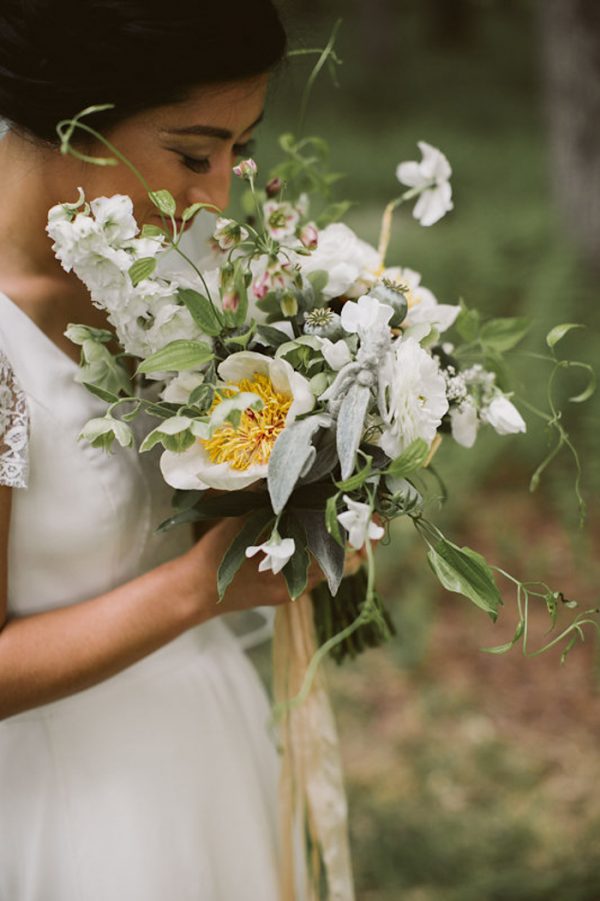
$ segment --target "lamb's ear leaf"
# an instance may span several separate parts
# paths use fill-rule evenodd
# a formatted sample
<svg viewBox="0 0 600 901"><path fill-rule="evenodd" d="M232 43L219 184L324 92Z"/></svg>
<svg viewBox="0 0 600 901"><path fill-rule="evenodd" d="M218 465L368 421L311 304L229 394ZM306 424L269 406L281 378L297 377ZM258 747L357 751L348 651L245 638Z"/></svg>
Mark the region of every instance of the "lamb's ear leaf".
<svg viewBox="0 0 600 901"><path fill-rule="evenodd" d="M364 424L371 394L370 388L354 382L344 397L340 406L337 423L337 446L341 467L342 480L348 479L354 470L356 455L364 430Z"/></svg>
<svg viewBox="0 0 600 901"><path fill-rule="evenodd" d="M289 499L312 453L312 439L317 430L324 424L326 418L316 415L293 423L280 433L273 447L269 461L267 479L269 492L275 513L280 513Z"/></svg>
<svg viewBox="0 0 600 901"><path fill-rule="evenodd" d="M336 595L344 573L345 552L343 547L338 542L329 532L326 526L324 516L321 512L307 511L296 511L298 517L304 526L308 548L317 561L327 580L328 586L332 596Z"/></svg>
<svg viewBox="0 0 600 901"><path fill-rule="evenodd" d="M294 601L306 590L309 561L309 556L307 548L307 537L304 526L298 517L291 513L287 512L282 516L279 526L279 532L283 538L293 538L295 545L294 554L282 570L290 596Z"/></svg>
<svg viewBox="0 0 600 901"><path fill-rule="evenodd" d="M257 543L267 526L274 522L272 511L267 509L260 509L250 515L228 548L220 564L217 576L217 586L219 598L219 602L223 600L226 591L238 571L246 559L246 548Z"/></svg>

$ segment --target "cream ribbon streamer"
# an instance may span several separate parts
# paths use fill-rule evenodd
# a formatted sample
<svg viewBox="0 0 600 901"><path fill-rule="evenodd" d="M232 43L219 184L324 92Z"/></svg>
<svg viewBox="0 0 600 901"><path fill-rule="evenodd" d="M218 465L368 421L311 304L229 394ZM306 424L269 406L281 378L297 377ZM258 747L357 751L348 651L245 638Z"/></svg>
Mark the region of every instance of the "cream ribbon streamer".
<svg viewBox="0 0 600 901"><path fill-rule="evenodd" d="M347 828L347 808L336 727L321 671L317 673L308 696L300 703L289 703L300 691L308 665L316 650L316 644L311 597L306 594L276 610L273 651L274 691L277 709L282 711L279 726L282 756L279 796L281 839L281 901L317 901L321 896L319 887L324 874L328 901L355 901ZM303 861L297 859L298 839L303 846L306 837L308 884L305 897L300 888Z"/></svg>

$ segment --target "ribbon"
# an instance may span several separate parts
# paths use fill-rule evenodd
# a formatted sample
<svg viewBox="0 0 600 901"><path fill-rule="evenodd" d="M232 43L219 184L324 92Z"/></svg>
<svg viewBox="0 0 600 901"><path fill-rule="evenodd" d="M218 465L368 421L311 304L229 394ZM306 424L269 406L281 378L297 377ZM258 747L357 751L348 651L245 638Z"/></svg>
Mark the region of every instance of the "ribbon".
<svg viewBox="0 0 600 901"><path fill-rule="evenodd" d="M296 698L302 687L307 668L316 650L316 644L311 597L306 593L295 601L278 608L276 613L273 650L274 692L278 712L282 759L279 789L279 806L281 837L281 901L317 901L321 898L320 885L325 881L328 901L355 901L347 827L347 808L336 727L322 672L318 671L307 696L300 702ZM296 853L299 845L304 853Z"/></svg>

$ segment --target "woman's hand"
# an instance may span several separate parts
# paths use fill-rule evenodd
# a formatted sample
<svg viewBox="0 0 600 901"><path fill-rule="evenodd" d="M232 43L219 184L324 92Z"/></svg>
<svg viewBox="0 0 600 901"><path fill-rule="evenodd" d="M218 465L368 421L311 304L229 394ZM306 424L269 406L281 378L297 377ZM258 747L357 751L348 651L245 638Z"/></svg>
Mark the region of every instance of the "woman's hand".
<svg viewBox="0 0 600 901"><path fill-rule="evenodd" d="M229 518L221 521L206 533L182 559L187 567L187 580L196 596L198 607L198 621L227 612L246 610L259 606L277 606L290 601L285 580L282 574L273 575L270 571L258 572L258 561L254 558L245 561L229 586L223 600L219 603L217 591L217 572L223 556L240 529L243 519ZM314 588L325 577L314 560L309 565L307 590Z"/></svg>

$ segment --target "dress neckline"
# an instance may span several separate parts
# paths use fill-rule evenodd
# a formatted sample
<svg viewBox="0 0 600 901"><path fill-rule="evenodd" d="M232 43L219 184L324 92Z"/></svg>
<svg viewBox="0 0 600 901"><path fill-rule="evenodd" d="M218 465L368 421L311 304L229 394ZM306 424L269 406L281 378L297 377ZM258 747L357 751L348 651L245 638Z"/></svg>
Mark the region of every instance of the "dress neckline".
<svg viewBox="0 0 600 901"><path fill-rule="evenodd" d="M4 299L16 312L23 319L28 323L31 327L54 352L59 357L74 370L78 370L80 365L75 361L53 341L49 337L34 321L31 317L26 314L8 295L0 290L0 297Z"/></svg>

